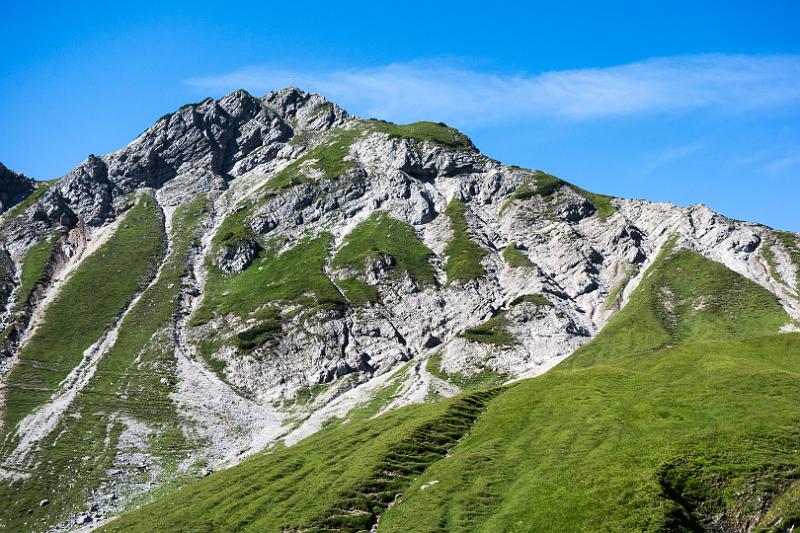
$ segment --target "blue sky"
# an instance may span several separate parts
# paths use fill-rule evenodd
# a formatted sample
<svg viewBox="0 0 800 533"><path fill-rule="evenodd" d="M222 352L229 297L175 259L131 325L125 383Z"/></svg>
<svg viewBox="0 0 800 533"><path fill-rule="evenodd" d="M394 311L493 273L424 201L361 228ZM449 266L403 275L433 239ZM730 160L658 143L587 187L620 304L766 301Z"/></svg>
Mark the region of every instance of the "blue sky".
<svg viewBox="0 0 800 533"><path fill-rule="evenodd" d="M731 217L761 222L780 229L800 230L800 3L787 1L619 2L526 3L514 2L401 3L185 2L115 2L2 2L5 27L0 39L0 162L41 180L61 176L91 153L101 154L125 145L162 115L187 103L242 87L258 95L289 84L321 92L354 113L402 122L424 119L444 121L467 132L483 152L506 163L542 169L596 192L688 204L705 203Z"/></svg>

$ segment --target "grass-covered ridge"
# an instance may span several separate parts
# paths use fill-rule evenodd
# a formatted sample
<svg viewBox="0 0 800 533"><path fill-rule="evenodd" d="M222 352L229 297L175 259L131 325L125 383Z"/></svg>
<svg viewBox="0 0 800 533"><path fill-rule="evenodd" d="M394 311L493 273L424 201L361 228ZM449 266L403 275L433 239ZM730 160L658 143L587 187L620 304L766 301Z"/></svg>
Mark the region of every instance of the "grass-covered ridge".
<svg viewBox="0 0 800 533"><path fill-rule="evenodd" d="M150 475L150 464L146 470L140 469L138 463L120 462L117 453L145 453L156 458L164 480L171 478L192 444L187 441L179 416L169 396L172 390L166 383L177 383L174 347L169 329L178 306L178 296L190 248L198 244L196 230L201 219L206 215L205 200L200 198L190 204L179 207L173 215L172 253L167 257L158 277L144 292L121 322L115 344L98 362L94 375L71 402L53 430L32 453L26 479L14 483L0 482L0 500L8 503L0 512L0 522L13 531L29 531L24 522L52 524L63 520L72 513L87 509L87 500L101 484L119 483L121 479L146 480ZM123 437L130 425L134 427L147 427L147 432L133 450ZM45 497L51 504L40 508L38 502ZM11 448L3 447L4 455Z"/></svg>
<svg viewBox="0 0 800 533"><path fill-rule="evenodd" d="M478 278L485 274L485 270L481 263L481 259L486 255L486 251L471 239L465 215L467 208L463 202L454 198L448 204L444 213L450 220L453 235L444 252L447 259L444 269L447 275L448 285L454 281L466 281Z"/></svg>
<svg viewBox="0 0 800 533"><path fill-rule="evenodd" d="M387 134L392 138L408 138L420 141L424 141L455 150L462 151L474 150L476 149L468 137L459 131L444 124L426 121L412 123L404 125L399 125L380 120L372 120L368 122L374 131Z"/></svg>
<svg viewBox="0 0 800 533"><path fill-rule="evenodd" d="M435 282L434 269L430 262L433 252L422 243L417 236L413 227L384 213L376 212L355 227L345 238L343 244L331 262L331 269L346 268L363 273L368 264L382 256L393 262L393 272L397 273L406 272L420 284L429 284Z"/></svg>
<svg viewBox="0 0 800 533"><path fill-rule="evenodd" d="M0 239L3 239L1 234L6 225L23 213L37 201L47 190L58 182L57 178L56 180L37 182L37 186L35 190L23 200L14 206L2 215L2 223L0 223Z"/></svg>
<svg viewBox="0 0 800 533"><path fill-rule="evenodd" d="M774 295L752 281L689 249L676 248L673 239L664 248L632 295L628 304L614 316L592 342L584 346L562 364L566 366L585 366L619 355L648 352L677 344L710 340L736 340L777 333L790 319Z"/></svg>
<svg viewBox="0 0 800 533"><path fill-rule="evenodd" d="M17 295L16 310L23 308L37 283L43 280L46 274L59 234L56 234L51 236L43 238L28 250L24 259L20 274L20 284Z"/></svg>
<svg viewBox="0 0 800 533"><path fill-rule="evenodd" d="M648 358L628 357L588 368L555 371L517 385L494 400L468 436L447 458L425 471L403 495L403 501L382 515L379 531L647 531L704 531L711 515L734 517L739 510L746 512L761 498L776 498L800 472L800 459L794 451L800 441L800 393L789 385L800 376L799 335L783 335L751 341L693 344L655 353Z"/></svg>
<svg viewBox="0 0 800 533"><path fill-rule="evenodd" d="M6 430L12 429L23 417L49 397L61 381L81 359L84 351L97 340L152 275L164 252L164 231L159 208L150 196L142 196L136 205L125 215L114 235L82 264L65 283L59 295L50 305L45 313L43 322L19 354L19 362L7 377L8 395L4 416Z"/></svg>
<svg viewBox="0 0 800 533"><path fill-rule="evenodd" d="M616 211L612 203L614 197L590 192L549 174L539 171L533 175L532 181L528 181L516 189L511 195L503 206L501 211L508 207L512 202L525 200L537 196L548 200L552 195L563 187L571 189L592 204L596 210L596 214L601 220L605 220Z"/></svg>

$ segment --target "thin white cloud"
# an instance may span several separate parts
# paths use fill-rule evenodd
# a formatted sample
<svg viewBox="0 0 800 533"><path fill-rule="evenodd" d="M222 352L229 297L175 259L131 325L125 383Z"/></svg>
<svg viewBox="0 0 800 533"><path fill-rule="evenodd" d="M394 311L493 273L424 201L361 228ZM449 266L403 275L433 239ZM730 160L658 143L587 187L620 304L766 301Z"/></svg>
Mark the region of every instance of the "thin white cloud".
<svg viewBox="0 0 800 533"><path fill-rule="evenodd" d="M671 147L662 151L657 155L649 159L642 168L642 175L649 175L660 169L685 158L702 150L703 146L699 142L686 145Z"/></svg>
<svg viewBox="0 0 800 533"><path fill-rule="evenodd" d="M575 120L709 109L732 113L797 106L800 102L800 55L761 56L697 55L653 59L612 67L557 71L534 74L504 75L487 73L437 62L420 61L387 65L373 68L312 71L251 67L224 74L185 80L188 85L215 92L225 92L241 87L258 94L289 85L318 92L358 114L402 121L425 119L441 120L462 126L498 123L542 117L557 117Z"/></svg>
<svg viewBox="0 0 800 533"><path fill-rule="evenodd" d="M766 170L770 173L774 174L782 172L800 165L800 153L793 154L778 158L772 161L766 166Z"/></svg>

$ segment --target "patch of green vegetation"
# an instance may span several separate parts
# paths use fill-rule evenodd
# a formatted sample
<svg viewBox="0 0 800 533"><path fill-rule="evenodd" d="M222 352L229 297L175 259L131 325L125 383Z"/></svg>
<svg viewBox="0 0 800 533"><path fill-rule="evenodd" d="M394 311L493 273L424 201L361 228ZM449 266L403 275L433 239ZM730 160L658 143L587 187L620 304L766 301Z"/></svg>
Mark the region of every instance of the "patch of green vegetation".
<svg viewBox="0 0 800 533"><path fill-rule="evenodd" d="M536 172L533 182L529 180L517 187L502 206L501 213L514 201L523 201L538 196L544 198L548 198L563 186L570 186L569 183L549 174L542 172Z"/></svg>
<svg viewBox="0 0 800 533"><path fill-rule="evenodd" d="M315 136L315 132L308 130L304 130L297 133L293 136L289 142L289 144L303 146L307 147Z"/></svg>
<svg viewBox="0 0 800 533"><path fill-rule="evenodd" d="M471 341L502 346L509 346L514 344L514 338L507 330L507 310L502 310L497 315L476 327L470 328L461 333L461 336ZM509 303L511 308L522 303L531 303L537 305L549 307L555 306L551 301L541 294L527 294L519 296Z"/></svg>
<svg viewBox="0 0 800 533"><path fill-rule="evenodd" d="M518 305L522 303L531 303L535 305L550 307L554 307L554 304L545 296L541 294L525 294L518 297L511 301L510 305L514 306Z"/></svg>
<svg viewBox="0 0 800 533"><path fill-rule="evenodd" d="M516 244L512 243L505 247L502 253L502 256L505 262L510 266L514 268L518 268L531 267L535 266L533 262L517 248Z"/></svg>
<svg viewBox="0 0 800 533"><path fill-rule="evenodd" d="M785 281L780 274L778 270L777 260L773 249L772 244L769 240L764 240L761 246L761 254L767 263L770 274L774 279L785 285Z"/></svg>
<svg viewBox="0 0 800 533"><path fill-rule="evenodd" d="M213 250L216 251L223 247L233 248L242 242L257 242L256 236L248 224L248 217L251 212L252 204L240 206L223 220L212 239Z"/></svg>
<svg viewBox="0 0 800 533"><path fill-rule="evenodd" d="M27 251L20 274L20 285L17 295L16 310L18 311L24 307L30 295L37 284L44 279L53 252L59 235L58 234L42 239Z"/></svg>
<svg viewBox="0 0 800 533"><path fill-rule="evenodd" d="M449 127L445 124L425 121L403 125L399 125L379 120L373 120L369 122L374 131L387 134L393 138L407 138L429 142L451 149L461 151L475 150L474 146L468 137L456 129Z"/></svg>
<svg viewBox="0 0 800 533"><path fill-rule="evenodd" d="M453 237L444 250L447 260L444 268L447 275L447 285L455 281L466 281L479 278L485 274L485 270L481 263L481 259L486 255L486 251L471 239L465 216L466 206L459 200L455 198L448 203L444 213L449 217L453 233Z"/></svg>
<svg viewBox="0 0 800 533"><path fill-rule="evenodd" d="M98 339L103 332L123 310L135 293L142 288L163 256L165 237L157 206L152 198L142 197L135 207L125 215L114 236L84 261L76 271L65 283L59 296L50 304L38 329L19 354L19 362L8 376L8 393L5 412L5 429L10 432L21 419L48 398L82 357L85 350Z"/></svg>
<svg viewBox="0 0 800 533"><path fill-rule="evenodd" d="M784 533L800 527L800 480L793 483L784 493L776 498L771 506L754 531L756 533Z"/></svg>
<svg viewBox="0 0 800 533"><path fill-rule="evenodd" d="M30 195L7 211L3 216L2 223L0 226L0 239L2 239L2 232L7 224L24 212L38 200L47 190L58 182L57 178L56 180L37 182L37 187Z"/></svg>
<svg viewBox="0 0 800 533"><path fill-rule="evenodd" d="M299 389L295 397L295 402L301 404L308 404L312 402L321 394L328 390L332 383L316 383L309 386Z"/></svg>
<svg viewBox="0 0 800 533"><path fill-rule="evenodd" d="M695 342L707 340L736 340L775 333L790 320L775 296L757 284L717 263L687 249L674 249L674 239L664 249L645 275L626 306L613 316L606 326L591 343L581 348L561 365L568 366L587 366L617 355L650 352L683 342Z"/></svg>
<svg viewBox="0 0 800 533"><path fill-rule="evenodd" d="M638 273L638 268L633 265L627 265L624 277L615 285L609 293L604 304L604 308L607 310L619 309L622 302L622 295L625 288L633 277Z"/></svg>
<svg viewBox="0 0 800 533"><path fill-rule="evenodd" d="M539 196L547 198L553 195L556 191L565 186L569 187L570 184L561 179L546 173L538 172L535 177L535 182L533 188L523 186L518 192L516 190L512 197L516 196L516 199L526 199L535 196Z"/></svg>
<svg viewBox="0 0 800 533"><path fill-rule="evenodd" d="M311 116L314 117L321 115L328 112L333 109L333 104L329 102L324 102L320 104L312 111Z"/></svg>
<svg viewBox="0 0 800 533"><path fill-rule="evenodd" d="M509 346L514 344L514 339L510 333L506 330L506 320L505 313L501 312L500 314L475 327L467 329L459 335L471 341L502 346Z"/></svg>
<svg viewBox="0 0 800 533"><path fill-rule="evenodd" d="M448 374L441 369L441 363L442 355L441 351L438 351L433 354L429 356L428 360L426 362L426 371L435 376L445 381L449 381Z"/></svg>
<svg viewBox="0 0 800 533"><path fill-rule="evenodd" d="M205 360L213 372L219 377L224 380L225 376L224 374L227 363L225 360L210 357Z"/></svg>
<svg viewBox="0 0 800 533"><path fill-rule="evenodd" d="M597 216L601 220L605 220L610 216L614 214L616 210L612 204L613 196L599 194L590 192L576 186L572 186L572 188L587 200L595 207Z"/></svg>
<svg viewBox="0 0 800 533"><path fill-rule="evenodd" d="M211 365L210 357L225 345L225 339L220 335L210 335L202 337L197 343L197 348L199 352L206 360Z"/></svg>
<svg viewBox="0 0 800 533"><path fill-rule="evenodd" d="M349 303L354 306L363 306L371 303L375 303L379 301L379 295L376 287L353 277L337 280L337 284L343 291Z"/></svg>
<svg viewBox="0 0 800 533"><path fill-rule="evenodd" d="M377 212L359 224L345 237L343 245L332 260L331 265L333 269L349 268L363 273L371 262L383 256L391 258L394 264L393 272L397 273L406 272L420 284L430 284L435 282L434 269L430 262L433 252L420 241L411 225L388 216L384 213Z"/></svg>
<svg viewBox="0 0 800 533"><path fill-rule="evenodd" d="M614 197L590 192L549 174L539 171L535 174L533 184L527 182L523 184L515 190L501 208L501 213L513 202L519 200L525 200L537 196L541 197L545 199L549 198L557 191L563 187L568 187L577 193L593 205L600 220L605 220L615 212L615 207L611 204Z"/></svg>
<svg viewBox="0 0 800 533"><path fill-rule="evenodd" d="M353 128L349 129L337 129L330 132L322 143L288 165L272 177L266 184L266 190L277 191L308 182L310 178L304 171L305 166L309 165L322 173L324 180L332 180L338 178L355 166L354 162L347 159L352 143L364 133L364 128Z"/></svg>
<svg viewBox="0 0 800 533"><path fill-rule="evenodd" d="M304 238L293 247L281 253L273 246L263 250L247 269L237 274L226 274L212 264L208 264L208 277L205 288L206 293L202 306L196 313L191 322L195 325L203 324L215 316L234 314L240 317L245 317L263 307L278 304L287 307L296 305L306 309L337 309L345 304L345 300L323 270L332 240L331 234L322 234L313 238Z"/></svg>
<svg viewBox="0 0 800 533"><path fill-rule="evenodd" d="M484 368L471 374L466 374L459 372L449 373L442 370L441 365L441 360L442 356L441 352L436 352L429 357L426 363L426 370L431 374L445 381L447 381L457 386L463 391L471 391L496 387L506 382L513 377L509 374L497 372L489 368Z"/></svg>
<svg viewBox="0 0 800 533"><path fill-rule="evenodd" d="M458 399L400 409L377 419L341 425L334 430L324 431L293 446L253 457L232 469L216 473L151 505L124 516L101 529L106 532L141 531L253 531L322 530L355 531L367 530L401 491L430 464L443 458L469 429L495 393L479 392Z"/></svg>
<svg viewBox="0 0 800 533"><path fill-rule="evenodd" d="M235 341L238 348L246 351L251 350L269 341L276 339L282 333L282 317L281 310L277 308L270 308L260 313L261 317L256 325L236 334Z"/></svg>

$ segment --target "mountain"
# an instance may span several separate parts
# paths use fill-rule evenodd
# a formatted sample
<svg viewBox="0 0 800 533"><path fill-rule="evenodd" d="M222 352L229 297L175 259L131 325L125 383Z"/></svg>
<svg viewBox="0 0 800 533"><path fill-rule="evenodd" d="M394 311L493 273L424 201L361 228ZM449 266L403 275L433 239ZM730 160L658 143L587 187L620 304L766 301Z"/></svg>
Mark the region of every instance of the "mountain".
<svg viewBox="0 0 800 533"><path fill-rule="evenodd" d="M480 153L465 135L441 123L396 124L354 117L321 96L290 88L256 98L241 89L219 100L206 99L165 116L119 152L89 158L62 179L29 188L2 217L3 315L0 404L0 524L14 531L69 530L165 498L106 525L112 530L227 531L408 530L749 531L756 527L792 527L800 487L798 365L800 318L800 236L726 218L702 205L685 207L598 195L545 173L504 165Z"/></svg>

